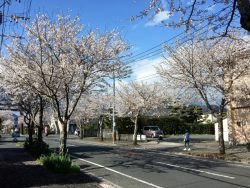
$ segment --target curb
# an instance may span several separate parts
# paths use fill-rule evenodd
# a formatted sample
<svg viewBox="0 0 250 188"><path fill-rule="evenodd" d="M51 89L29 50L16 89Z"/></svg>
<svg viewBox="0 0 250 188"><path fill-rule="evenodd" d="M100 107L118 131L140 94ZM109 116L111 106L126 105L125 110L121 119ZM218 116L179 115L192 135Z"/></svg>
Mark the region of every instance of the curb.
<svg viewBox="0 0 250 188"><path fill-rule="evenodd" d="M246 163L248 162L239 161L225 160L226 159L212 158L204 157L196 155L189 154L180 152L179 153L177 152L170 152L176 155L188 156L190 157L202 159L208 160L216 162L223 162L233 165L239 165L243 166L248 167L250 168L250 162Z"/></svg>

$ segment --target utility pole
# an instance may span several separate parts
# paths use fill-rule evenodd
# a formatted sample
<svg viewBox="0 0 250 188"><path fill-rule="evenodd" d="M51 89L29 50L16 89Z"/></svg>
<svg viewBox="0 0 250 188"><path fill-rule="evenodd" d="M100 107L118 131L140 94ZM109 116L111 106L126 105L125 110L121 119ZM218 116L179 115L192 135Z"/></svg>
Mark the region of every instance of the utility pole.
<svg viewBox="0 0 250 188"><path fill-rule="evenodd" d="M7 22L9 26L11 24L14 26L18 26L19 22L23 21L25 22L29 20L30 19L29 17L31 6L31 4L32 0L23 0L21 4L21 0L17 0L14 2L13 2L10 0L0 0L0 57L1 55L2 50L3 46L3 42L4 43L11 38L17 38L22 39L24 38L20 35L15 35L15 33L19 33L12 29L15 27L6 27ZM16 8L18 7L18 3L20 7L23 7L23 12L16 13ZM15 4L15 6L12 5ZM14 36L13 34L14 32Z"/></svg>
<svg viewBox="0 0 250 188"><path fill-rule="evenodd" d="M115 139L116 141L115 137L116 139L115 128L116 124L115 123L115 76L114 65L113 67L113 101L112 116L112 124L113 122L112 131L112 139L114 145L115 143Z"/></svg>

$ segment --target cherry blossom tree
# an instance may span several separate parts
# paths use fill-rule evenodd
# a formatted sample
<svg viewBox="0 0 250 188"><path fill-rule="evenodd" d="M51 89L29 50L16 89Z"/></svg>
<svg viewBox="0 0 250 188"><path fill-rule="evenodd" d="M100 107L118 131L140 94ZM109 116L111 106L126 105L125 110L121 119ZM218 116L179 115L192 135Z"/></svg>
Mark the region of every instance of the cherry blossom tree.
<svg viewBox="0 0 250 188"><path fill-rule="evenodd" d="M108 110L110 106L110 102L111 100L107 92L103 92L97 91L98 92L90 93L82 97L79 102L73 114L72 119L73 119L77 122L77 126L80 128L81 132L80 137L83 138L83 125L87 122L92 119L94 119L98 120L100 137L101 141L103 141L103 126L102 128L103 118L107 115L109 111Z"/></svg>
<svg viewBox="0 0 250 188"><path fill-rule="evenodd" d="M161 65L156 68L158 72L170 87L177 89L183 89L195 91L202 99L212 114L218 118L219 128L219 152L224 155L225 151L223 132L223 116L226 105L230 102L232 85L237 80L242 78L249 70L249 59L246 53L247 42L243 39L239 40L235 40L227 38L222 39L224 40L206 41L199 42L193 41L181 46L177 45L176 49L166 47L166 51L169 55ZM213 108L213 104L217 104L219 107L219 113Z"/></svg>
<svg viewBox="0 0 250 188"><path fill-rule="evenodd" d="M14 74L13 70L8 64L8 62L2 61L1 68L0 76L2 80L1 85L3 89L4 87L5 92L11 99L11 103L18 105L20 109L24 115L24 120L28 127L29 142L31 143L33 139L32 136L34 127L37 127L38 131L38 142L41 146L42 142L43 120L44 101L41 99L42 97L32 91L30 87L26 85L22 85L24 84L19 80L9 76Z"/></svg>
<svg viewBox="0 0 250 188"><path fill-rule="evenodd" d="M93 117L95 113L95 109L93 109L90 103L89 95L83 95L81 99L79 101L75 109L71 119L73 119L76 123L77 126L80 130L80 137L82 140L84 135L84 131L83 128L85 123L89 121L89 119L93 118Z"/></svg>
<svg viewBox="0 0 250 188"><path fill-rule="evenodd" d="M167 107L167 103L170 102L170 97L166 95L167 94L162 91L164 91L162 87L158 84L156 83L152 84L148 84L141 82L142 83L136 82L132 82L128 84L121 84L117 92L117 104L119 104L118 109L118 113L123 116L130 117L131 121L134 123L134 127L133 144L137 146L138 120L139 116L145 115L154 116L160 114L160 110L161 110L165 107Z"/></svg>
<svg viewBox="0 0 250 188"><path fill-rule="evenodd" d="M185 26L187 31L192 29L197 30L203 28L213 28L215 36L224 36L229 32L230 28L241 27L247 31L250 31L250 0L230 0L232 1L224 0L199 0L185 1L167 0L169 1L161 0L150 0L148 6L143 10L136 16L132 17L132 21L138 18L142 18L146 16L151 16L153 20L156 17L161 17L165 15L166 20L162 20L161 22L164 26L171 27L178 27Z"/></svg>
<svg viewBox="0 0 250 188"><path fill-rule="evenodd" d="M26 41L19 40L15 40L12 44L8 46L9 57L5 58L13 72L11 75L5 75L5 77L11 76L28 86L35 93L48 99L59 121L60 129L60 153L66 154L67 124L79 101L83 94L97 88L103 87L106 81L105 78L108 77L113 68L114 61L122 69L124 63L120 61L128 47L127 43L122 39L118 33L114 31L108 32L102 34L97 31L84 32L82 25L79 24L79 18L72 19L68 16L64 17L58 16L56 20L52 21L45 15L39 15L31 24L24 27L27 34Z"/></svg>
<svg viewBox="0 0 250 188"><path fill-rule="evenodd" d="M28 129L28 140L31 145L33 141L33 133L35 126L37 126L39 127L38 123L35 121L38 113L39 111L39 107L38 100L35 99L30 96L31 97L25 97L24 99L24 95L18 95L20 96L15 96L16 99L15 100L19 103L17 103L19 106L24 116L24 121L27 125ZM42 144L41 143L42 139L42 135L40 131L38 134L38 143Z"/></svg>

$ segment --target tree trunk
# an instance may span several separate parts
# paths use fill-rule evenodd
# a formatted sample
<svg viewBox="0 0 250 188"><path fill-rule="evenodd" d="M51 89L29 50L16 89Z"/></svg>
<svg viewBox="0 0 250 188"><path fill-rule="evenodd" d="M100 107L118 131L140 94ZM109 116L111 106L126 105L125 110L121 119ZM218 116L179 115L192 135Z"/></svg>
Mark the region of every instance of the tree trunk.
<svg viewBox="0 0 250 188"><path fill-rule="evenodd" d="M84 137L84 128L82 123L80 126L80 139L83 139Z"/></svg>
<svg viewBox="0 0 250 188"><path fill-rule="evenodd" d="M223 115L225 104L225 100L226 99L222 98L220 106L220 111L218 117L218 128L219 144L219 153L221 154L225 154L225 148L223 130Z"/></svg>
<svg viewBox="0 0 250 188"><path fill-rule="evenodd" d="M20 127L21 131L20 129L22 136L24 133L24 127L23 123L21 123Z"/></svg>
<svg viewBox="0 0 250 188"><path fill-rule="evenodd" d="M228 104L228 109L227 116L228 120L229 136L229 145L234 146L236 146L237 142L236 138L235 123L236 122L235 119L235 114L232 103L232 99L231 98L229 105Z"/></svg>
<svg viewBox="0 0 250 188"><path fill-rule="evenodd" d="M39 119L38 134L38 142L41 147L42 144L42 140L43 126L43 109L44 109L42 97L40 95L39 100L40 100L39 109Z"/></svg>
<svg viewBox="0 0 250 188"><path fill-rule="evenodd" d="M242 27L243 28L248 31L250 32L250 0L237 0L239 13L240 13L240 23Z"/></svg>
<svg viewBox="0 0 250 188"><path fill-rule="evenodd" d="M32 144L33 140L33 132L34 124L32 120L31 121L31 117L30 119L26 114L24 117L24 121L27 125L28 131L28 140L29 144Z"/></svg>
<svg viewBox="0 0 250 188"><path fill-rule="evenodd" d="M222 116L219 116L218 119L218 129L219 143L219 153L221 154L225 154L225 146L224 142L223 129L223 120Z"/></svg>
<svg viewBox="0 0 250 188"><path fill-rule="evenodd" d="M64 120L63 122L59 121L58 121L60 125L59 127L60 129L60 149L59 153L62 155L66 155L67 153L67 124L68 120Z"/></svg>
<svg viewBox="0 0 250 188"><path fill-rule="evenodd" d="M133 141L133 145L137 145L137 139L138 125L138 116L136 116L134 123L134 130Z"/></svg>
<svg viewBox="0 0 250 188"><path fill-rule="evenodd" d="M34 123L33 121L29 121L28 126L28 136L29 144L32 144L33 140L33 136L31 135L33 135Z"/></svg>

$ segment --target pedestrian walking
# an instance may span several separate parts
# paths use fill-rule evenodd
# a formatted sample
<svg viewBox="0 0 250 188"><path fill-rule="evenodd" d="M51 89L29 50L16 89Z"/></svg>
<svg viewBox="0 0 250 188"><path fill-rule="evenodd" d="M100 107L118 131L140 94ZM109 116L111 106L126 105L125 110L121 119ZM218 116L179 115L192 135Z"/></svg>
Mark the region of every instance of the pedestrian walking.
<svg viewBox="0 0 250 188"><path fill-rule="evenodd" d="M161 135L163 134L159 135L157 139L157 143L159 144L161 140L162 142L163 138L163 135Z"/></svg>
<svg viewBox="0 0 250 188"><path fill-rule="evenodd" d="M191 150L190 147L189 143L190 141L190 135L188 131L187 129L184 135L184 142L185 146L184 150L186 150L190 151ZM187 149L187 147L188 147L188 148Z"/></svg>

